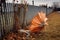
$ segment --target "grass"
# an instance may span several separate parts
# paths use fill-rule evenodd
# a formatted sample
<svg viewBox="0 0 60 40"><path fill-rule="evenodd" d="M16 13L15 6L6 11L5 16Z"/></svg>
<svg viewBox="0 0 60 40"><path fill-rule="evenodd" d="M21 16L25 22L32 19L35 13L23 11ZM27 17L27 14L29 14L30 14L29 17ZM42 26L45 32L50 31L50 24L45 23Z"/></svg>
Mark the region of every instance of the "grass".
<svg viewBox="0 0 60 40"><path fill-rule="evenodd" d="M60 13L56 12L54 12L52 13L47 16L48 18L48 23L49 25L45 27L44 32L43 30L43 34L41 34L39 38L35 39L38 40L36 39L41 40L60 40Z"/></svg>
<svg viewBox="0 0 60 40"><path fill-rule="evenodd" d="M60 40L60 13L56 12L54 12L52 13L47 16L48 18L48 24L50 25L46 26L45 27L45 28L41 33L37 35L35 33L34 37L29 39L30 40ZM15 35L18 37L20 35Z"/></svg>

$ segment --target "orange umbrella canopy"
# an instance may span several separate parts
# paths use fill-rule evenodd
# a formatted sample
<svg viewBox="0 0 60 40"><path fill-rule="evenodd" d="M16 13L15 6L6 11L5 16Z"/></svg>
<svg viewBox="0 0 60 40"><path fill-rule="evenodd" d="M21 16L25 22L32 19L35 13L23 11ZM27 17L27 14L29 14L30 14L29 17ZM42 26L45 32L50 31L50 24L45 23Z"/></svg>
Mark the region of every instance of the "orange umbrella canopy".
<svg viewBox="0 0 60 40"><path fill-rule="evenodd" d="M41 25L43 21L46 25L47 24L46 20L47 22L47 18L44 12L38 12L36 16L32 19L31 24L29 27L29 30L33 32L36 32L42 30L44 26L42 27L41 27L40 23Z"/></svg>

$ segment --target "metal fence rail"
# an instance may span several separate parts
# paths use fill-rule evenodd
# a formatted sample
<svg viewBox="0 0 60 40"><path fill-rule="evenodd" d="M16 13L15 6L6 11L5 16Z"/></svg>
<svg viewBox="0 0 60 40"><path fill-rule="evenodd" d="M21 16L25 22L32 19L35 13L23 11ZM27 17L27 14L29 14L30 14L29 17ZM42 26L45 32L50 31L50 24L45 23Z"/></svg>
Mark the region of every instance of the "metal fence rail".
<svg viewBox="0 0 60 40"><path fill-rule="evenodd" d="M1 4L1 6L0 6L0 37L2 34L4 34L10 31L12 28L13 27L13 20L14 20L14 10L13 10L13 4L10 4L10 3L6 3L6 5L5 4ZM1 9L3 9L1 10ZM4 33L4 32L6 32ZM4 5L5 5L5 6Z"/></svg>
<svg viewBox="0 0 60 40"><path fill-rule="evenodd" d="M18 10L18 5L17 4L7 3L6 4L1 4L2 7L0 8L0 32L1 32L0 34L5 32L6 33L9 32L10 30L12 30L13 27L13 24L14 24L14 12L18 12L17 10ZM19 9L19 11L22 11L18 13L21 13L21 14L19 14L19 20L22 20L20 18L21 17L24 22L23 15L24 12L23 11L25 9L21 10ZM22 22L21 25L22 25ZM15 8L15 9L14 9ZM21 15L22 14L22 15ZM19 22L20 22L20 21Z"/></svg>

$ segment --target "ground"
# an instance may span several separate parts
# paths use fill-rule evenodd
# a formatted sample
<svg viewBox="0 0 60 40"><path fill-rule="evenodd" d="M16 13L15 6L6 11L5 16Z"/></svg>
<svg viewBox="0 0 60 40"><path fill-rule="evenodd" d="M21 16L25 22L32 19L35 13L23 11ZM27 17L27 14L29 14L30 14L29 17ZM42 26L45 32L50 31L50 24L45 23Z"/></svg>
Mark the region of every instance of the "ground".
<svg viewBox="0 0 60 40"><path fill-rule="evenodd" d="M42 33L41 33L39 37L35 36L37 37L33 40L60 40L60 12L54 12L52 13L47 16L48 18L48 23L49 25L45 27L45 28Z"/></svg>
<svg viewBox="0 0 60 40"><path fill-rule="evenodd" d="M47 16L48 17L48 21L47 21L49 25L48 26L45 26L44 30L40 33L39 34L34 34L34 36L33 37L30 37L30 39L27 40L60 40L60 12L53 12L51 13ZM15 37L17 40L23 40L20 38L19 34L14 34L14 33L9 34L9 36L6 36L8 38L7 40L9 39L10 40L12 37ZM25 37L22 37L25 38ZM26 40L26 39L23 39ZM9 37L10 36L10 37ZM28 38L28 37L27 38Z"/></svg>

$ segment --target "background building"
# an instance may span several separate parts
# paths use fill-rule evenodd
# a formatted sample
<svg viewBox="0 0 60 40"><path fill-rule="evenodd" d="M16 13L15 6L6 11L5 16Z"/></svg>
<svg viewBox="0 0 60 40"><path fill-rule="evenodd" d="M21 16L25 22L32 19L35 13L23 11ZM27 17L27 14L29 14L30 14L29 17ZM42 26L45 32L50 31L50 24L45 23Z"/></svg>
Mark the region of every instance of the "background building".
<svg viewBox="0 0 60 40"><path fill-rule="evenodd" d="M53 2L53 7L60 8L60 2Z"/></svg>

